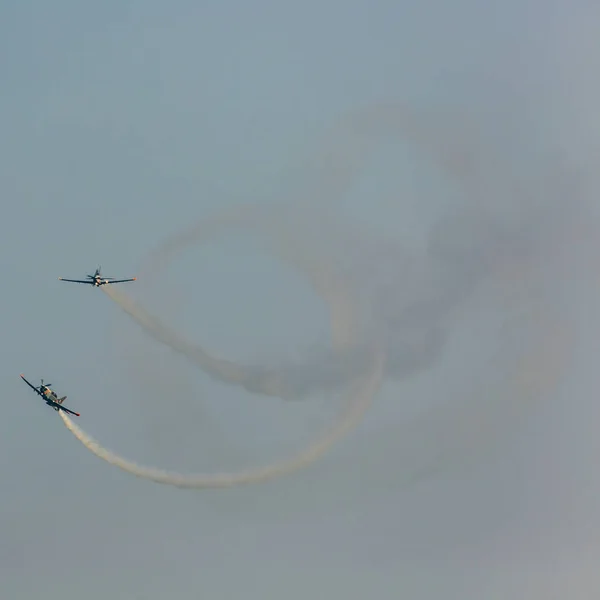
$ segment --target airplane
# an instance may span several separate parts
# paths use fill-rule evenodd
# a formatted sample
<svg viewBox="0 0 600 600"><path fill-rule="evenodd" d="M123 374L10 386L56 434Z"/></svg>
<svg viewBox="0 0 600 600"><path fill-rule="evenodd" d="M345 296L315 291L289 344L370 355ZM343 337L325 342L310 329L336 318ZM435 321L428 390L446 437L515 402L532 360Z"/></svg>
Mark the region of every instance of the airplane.
<svg viewBox="0 0 600 600"><path fill-rule="evenodd" d="M62 410L68 413L76 416L80 416L80 414L69 409L61 405L67 397L66 396L59 398L55 392L49 388L51 384L44 384L44 380L41 378L41 385L38 387L33 386L21 373L21 378L39 395L44 399L46 403L57 411Z"/></svg>
<svg viewBox="0 0 600 600"><path fill-rule="evenodd" d="M87 280L82 280L66 279L61 277L57 278L62 281L73 282L93 285L97 287L108 284L112 284L116 283L136 281L136 277L128 279L116 280L114 278L102 276L101 273L101 267L99 266L95 271L93 275L86 274Z"/></svg>

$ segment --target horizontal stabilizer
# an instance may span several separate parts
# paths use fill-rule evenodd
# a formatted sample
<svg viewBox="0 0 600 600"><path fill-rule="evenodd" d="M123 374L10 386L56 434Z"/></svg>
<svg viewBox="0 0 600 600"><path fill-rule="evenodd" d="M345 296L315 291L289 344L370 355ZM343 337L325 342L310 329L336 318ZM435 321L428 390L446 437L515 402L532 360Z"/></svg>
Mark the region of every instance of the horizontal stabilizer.
<svg viewBox="0 0 600 600"><path fill-rule="evenodd" d="M59 404L63 404L64 400L68 397L66 396L59 398L56 402Z"/></svg>

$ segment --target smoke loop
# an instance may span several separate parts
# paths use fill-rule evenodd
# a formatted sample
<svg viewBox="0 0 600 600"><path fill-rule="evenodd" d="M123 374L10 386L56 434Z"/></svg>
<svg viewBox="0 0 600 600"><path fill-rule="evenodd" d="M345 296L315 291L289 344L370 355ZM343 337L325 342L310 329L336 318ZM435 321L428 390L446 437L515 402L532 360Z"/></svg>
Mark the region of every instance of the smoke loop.
<svg viewBox="0 0 600 600"><path fill-rule="evenodd" d="M262 482L282 476L307 466L323 455L329 448L357 425L373 400L381 381L385 356L382 350L374 346L368 361L362 370L354 374L353 380L349 386L345 406L331 428L292 458L263 467L233 473L203 474L198 475L182 474L143 466L126 459L103 447L74 423L65 413L59 413L66 427L74 434L76 438L98 457L138 477L182 488L214 488ZM114 290L108 288L103 291L144 328L160 341L169 345L176 351L194 359L211 374L222 379L249 384L250 379L263 393L278 394L278 381L275 373L266 373L257 379L252 368L240 366L232 362L214 358L200 348L193 346L170 331L157 319L151 316L132 301ZM339 350L346 348L354 342L351 304L340 280L325 260L307 261L292 253L285 257L308 274L315 288L329 302L332 318L332 328L334 347ZM209 223L208 231L213 234L217 232L216 221L223 226L259 224L254 215L243 209Z"/></svg>

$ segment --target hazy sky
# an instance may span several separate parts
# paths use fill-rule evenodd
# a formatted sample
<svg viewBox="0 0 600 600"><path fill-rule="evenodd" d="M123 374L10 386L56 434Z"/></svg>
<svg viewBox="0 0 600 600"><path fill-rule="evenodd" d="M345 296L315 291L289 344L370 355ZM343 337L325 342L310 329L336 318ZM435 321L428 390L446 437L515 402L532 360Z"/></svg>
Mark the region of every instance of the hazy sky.
<svg viewBox="0 0 600 600"><path fill-rule="evenodd" d="M599 478L595 471L597 407L598 297L593 255L559 224L579 197L595 200L597 127L598 9L593 2L353 2L101 2L10 2L0 2L0 175L3 203L0 244L3 309L0 318L4 418L0 422L0 590L5 598L156 600L166 598L324 599L596 599L600 582L595 558L600 550ZM417 304L431 285L452 285L422 257L429 229L459 199L506 212L518 224L525 198L560 207L547 226L535 227L538 252L524 279L505 273L455 319L440 365L404 382L387 379L366 422L319 465L291 477L253 488L218 491L184 491L136 479L100 461L85 450L17 377L23 371L35 384L44 376L81 416L78 423L107 446L143 463L180 470L214 472L292 452L329 421L337 403L327 396L289 404L214 381L148 337L99 290L57 282L58 276L79 278L100 263L108 277L135 276L147 253L167 236L236 202L261 201L322 204L342 189L332 209L354 224L346 239L364 240L346 257L359 288L376 289L375 277L391 277L392 307ZM327 338L327 310L297 272L234 236L181 254L160 280L141 280L123 290L219 356L256 365L303 359ZM545 285L538 313L551 304L578 333L570 367L519 427L508 419L490 429L502 433L494 452L459 433L463 418L480 396L501 407L504 396L521 397L501 380L516 346L494 364L487 359L498 345L499 297L508 288L518 295L528 280ZM360 145L339 120L363 108L389 137L354 178ZM445 429L433 418L411 428L406 415L440 400L463 407ZM458 448L456 465L415 487L403 485L438 452L449 459ZM391 113L373 106L399 101L420 116L406 120L421 152L403 138ZM405 276L396 246L407 246L410 275ZM465 174L465 179L445 177L445 167ZM567 163L575 183L556 166ZM313 225L323 224L313 206ZM552 374L544 362L541 378Z"/></svg>

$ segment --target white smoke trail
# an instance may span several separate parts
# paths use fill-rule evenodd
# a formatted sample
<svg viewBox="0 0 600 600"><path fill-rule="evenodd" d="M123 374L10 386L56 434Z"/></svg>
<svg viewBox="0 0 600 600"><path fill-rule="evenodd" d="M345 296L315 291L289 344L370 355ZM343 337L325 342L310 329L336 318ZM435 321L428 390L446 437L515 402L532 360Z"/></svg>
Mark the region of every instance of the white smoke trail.
<svg viewBox="0 0 600 600"><path fill-rule="evenodd" d="M369 374L353 385L348 394L348 405L331 430L311 444L306 449L290 459L262 467L233 473L203 474L198 475L177 473L140 465L124 458L102 446L80 428L61 410L60 415L65 425L82 444L101 459L133 475L159 483L184 488L220 488L246 484L255 484L286 475L308 466L319 458L337 441L357 425L370 405L379 386L383 369L384 357L381 352L376 352L373 357L373 364Z"/></svg>
<svg viewBox="0 0 600 600"><path fill-rule="evenodd" d="M203 221L167 239L145 258L139 279L156 278L167 263L191 244L204 243L228 228L239 226L256 228L270 237L278 253L307 274L315 290L336 309L330 311L333 345L339 356L310 354L304 365L275 368L247 367L211 356L206 350L181 338L116 289L103 290L155 339L187 357L191 362L222 382L239 384L248 391L291 399L343 385L368 352L359 347L356 330L364 324L357 314L359 304L364 310L361 319L371 319L362 332L367 339L383 340L386 356L386 377L401 380L434 366L447 345L449 322L482 281L496 273L503 263L523 262L523 254L539 244L535 251L544 253L549 240L539 222L549 215L531 210L529 193L518 198L517 222L507 226L498 205L492 206L501 192L485 194L485 201L476 191L491 184L482 161L495 164L505 179L511 183L511 163L494 160L493 145L475 135L477 124L466 120L465 116L413 110L400 103L383 103L351 112L330 131L317 160L315 178L304 177L305 188L293 193L287 204L251 204ZM336 211L340 200L366 164L366 158L385 137L405 138L432 157L434 162L464 188L469 206L453 210L433 226L425 258L412 266L417 275L404 272L395 247L387 248L377 239L369 241L373 255L363 251L367 262L361 266L352 242L342 249L351 264L341 281L340 273L349 263L336 270L322 262L325 244L337 243L347 234ZM393 268L391 281L383 285L377 279L378 269ZM534 190L532 198L547 197L546 190ZM556 214L550 206L546 212L555 218Z"/></svg>
<svg viewBox="0 0 600 600"><path fill-rule="evenodd" d="M357 310L345 281L324 254L312 247L310 255L307 248L308 242L291 229L283 214L272 207L263 205L246 205L216 216L188 229L161 247L159 254L151 259L154 273L176 252L189 243L205 243L225 230L234 227L253 227L267 235L276 243L277 253L289 263L303 272L318 295L322 297L330 309L331 332L333 349L339 353L353 348L357 342ZM208 374L225 383L238 383L250 391L283 398L288 397L289 392L281 373L274 369L243 366L224 359L214 357L201 347L188 341L168 328L157 318L149 314L138 304L118 290L110 286L100 288L148 333L157 340L185 357ZM354 377L363 372L363 365L359 365L347 375Z"/></svg>
<svg viewBox="0 0 600 600"><path fill-rule="evenodd" d="M426 459L414 457L414 466L398 476L413 483L423 476L433 475L467 452L480 453L500 431L506 431L522 415L551 390L564 371L573 346L573 330L545 303L540 303L533 290L524 291L526 298L518 299L520 319L507 329L527 330L531 328L530 345L522 356L512 348L510 364L505 378L515 386L513 391L498 389L481 397L482 390L411 425L408 438L430 441ZM378 350L372 357L369 373L354 384L347 397L348 406L331 430L298 455L288 460L263 467L235 473L188 475L138 465L104 448L79 428L66 415L60 414L66 426L84 445L100 458L136 476L179 487L198 488L222 487L263 482L298 470L317 460L338 440L356 426L371 403L382 376L385 354ZM242 382L248 377L247 369L230 362L212 358L201 349L180 338L126 297L108 287L105 291L129 314L155 337L175 350L193 359L211 372ZM281 392L279 381L275 372L261 378L260 391L277 395ZM353 322L347 317L338 324L340 333ZM337 305L331 299L337 296L329 292L327 296L334 313ZM529 276L526 281L535 289L535 284ZM345 298L339 289L337 299Z"/></svg>
<svg viewBox="0 0 600 600"><path fill-rule="evenodd" d="M265 466L233 473L206 474L194 475L177 473L140 465L105 448L81 429L64 413L60 413L65 425L83 445L100 458L138 477L173 486L188 488L210 488L259 483L285 475L307 466L318 459L337 441L356 427L371 404L381 381L385 356L381 349L373 349L366 364L361 365L361 369L352 374L351 383L346 393L344 408L330 429L310 444L302 451L289 459ZM201 348L193 345L171 332L157 319L149 314L127 297L107 286L103 291L158 340L170 346L173 350L186 356L212 375L224 380L246 383L256 374L252 368L240 366L229 361L214 358ZM296 254L289 247L285 258L307 273L315 288L324 298L330 307L334 348L338 350L351 346L354 339L353 311L349 296L345 292L341 280L323 257L319 260L308 260L307 255ZM218 229L217 224L228 226L235 224L256 224L256 213L249 213L245 207L210 222L205 231L214 236ZM276 373L262 373L256 382L262 392L278 396L282 393Z"/></svg>
<svg viewBox="0 0 600 600"><path fill-rule="evenodd" d="M321 255L318 244L310 248L315 239L308 230L296 231L285 226L285 219L276 219L276 207L264 206L248 206L214 218L177 236L161 247L152 260L153 272L188 243L204 241L221 232L224 227L238 226L245 227L251 226L268 233L276 244L278 253L307 274L314 288L328 303L330 308L334 349L340 354L357 344L357 320L356 309L339 274ZM85 446L101 458L134 475L174 486L195 488L231 486L265 481L299 469L318 459L337 440L356 426L372 401L382 377L383 365L387 358L387 350L376 344L376 352L368 345L352 375L356 381L347 395L348 405L331 430L299 454L289 460L242 472L211 475L187 475L141 466L105 449L80 429L66 415L60 414L66 426ZM215 358L201 348L179 337L134 302L114 289L108 287L102 290L153 337L185 356L220 381L239 383L247 389L269 395L285 397L287 392L285 373L281 371L241 366L229 361ZM487 403L470 398L458 407L451 407L427 422L438 431L448 435L482 442L499 425L493 415L507 419L524 409L520 403ZM551 361L543 346L533 352L541 361L539 369L525 368L525 375L541 375L544 383L552 382L566 362L563 355L553 369L546 369ZM528 384L527 377L517 368L519 384L526 388ZM347 381L349 370L345 368L336 374L342 382ZM445 463L449 456L443 456L433 462ZM354 165L343 175L348 176L358 165ZM427 421L422 432L426 435Z"/></svg>
<svg viewBox="0 0 600 600"><path fill-rule="evenodd" d="M505 374L504 385L486 390L484 386L458 403L424 416L404 429L398 427L394 439L408 442L402 445L407 456L399 457L399 471L394 474L395 483L413 484L423 478L434 475L447 468L460 457L475 456L481 457L485 448L489 448L502 432L515 425L515 421L553 390L568 365L575 341L573 329L568 322L559 318L552 310L542 309L534 301L530 309L519 315L510 329L529 330L529 342L519 351L511 344L508 369ZM159 483L184 488L219 488L260 483L286 475L308 466L324 455L330 447L357 425L372 402L381 380L384 366L384 354L378 350L373 356L370 372L355 383L348 392L347 406L332 428L303 451L288 460L257 468L231 473L203 474L183 474L144 466L128 460L105 448L80 428L61 410L60 415L65 425L83 445L101 459L133 475ZM499 350L498 359L507 352ZM376 468L364 469L367 474ZM367 488L371 483L363 482ZM407 458L410 465L403 463Z"/></svg>
<svg viewBox="0 0 600 600"><path fill-rule="evenodd" d="M414 111L404 103L392 102L364 107L342 118L328 133L315 155L316 179L304 178L306 185L293 192L286 204L257 203L235 208L193 226L165 241L147 257L139 275L140 279L148 279L156 275L178 253L189 244L206 243L226 229L238 226L257 229L268 236L275 245L277 254L301 269L310 280L315 290L332 308L330 312L332 343L338 354L357 346L358 314L347 281L341 281L340 274L323 261L322 243L339 227L339 218L335 215L336 203L347 191L365 164L366 158L381 139L390 136L397 139L406 138L423 150L446 172L464 181L466 173L474 169L474 136L469 135L468 147L457 148L457 133L463 141L470 125L463 116L449 120L445 114L437 117L426 111ZM106 287L102 290L156 340L170 347L207 373L224 383L238 383L248 391L290 399L299 395L298 389L290 389L290 377L283 370L245 367L210 355L207 351L171 331L118 290ZM418 350L415 344L400 342L401 365L399 370L411 372L432 364L443 343L436 329L429 327L422 337L422 348ZM351 363L347 359L345 369L336 362L324 369L324 378L331 381L333 372L338 371L337 380L345 382L361 364L363 357L358 355ZM318 211L297 210L299 206L307 209L307 203ZM386 348L388 366L392 369L389 348ZM316 368L311 379L316 380ZM412 358L404 358L408 351Z"/></svg>
<svg viewBox="0 0 600 600"><path fill-rule="evenodd" d="M533 310L525 311L525 322L534 327L537 344L522 359L515 356L507 378L516 383L517 394L504 394L506 401L491 398L469 397L460 402L424 419L416 425L421 441L429 439L432 452L424 464L417 468L417 478L436 473L468 448L472 451L488 444L492 434L504 430L521 414L554 385L567 363L572 344L572 332L554 313L541 305L526 292ZM368 374L355 381L346 398L348 405L331 430L311 444L308 448L286 461L235 473L189 475L157 469L140 465L104 448L69 419L67 415L60 413L65 425L88 449L102 459L136 476L176 487L195 488L225 487L262 482L282 476L307 466L318 459L337 441L357 425L372 402L382 377L385 358L382 349L372 353ZM210 372L231 381L247 382L249 368L227 361L213 358L200 348L180 338L131 300L108 287L105 292L157 339L190 358ZM338 348L344 348L353 340L351 312L341 287L336 287L335 277L313 277L314 286L328 298L332 314L346 315L337 322ZM263 373L258 387L262 393L281 394L281 387L277 372ZM453 450L440 452L442 446L447 446ZM341 313L335 313L339 305L345 308ZM518 324L517 328L522 329L525 324ZM412 467L404 475L411 475ZM327 273L316 269L314 273ZM411 431L415 433L414 422Z"/></svg>

